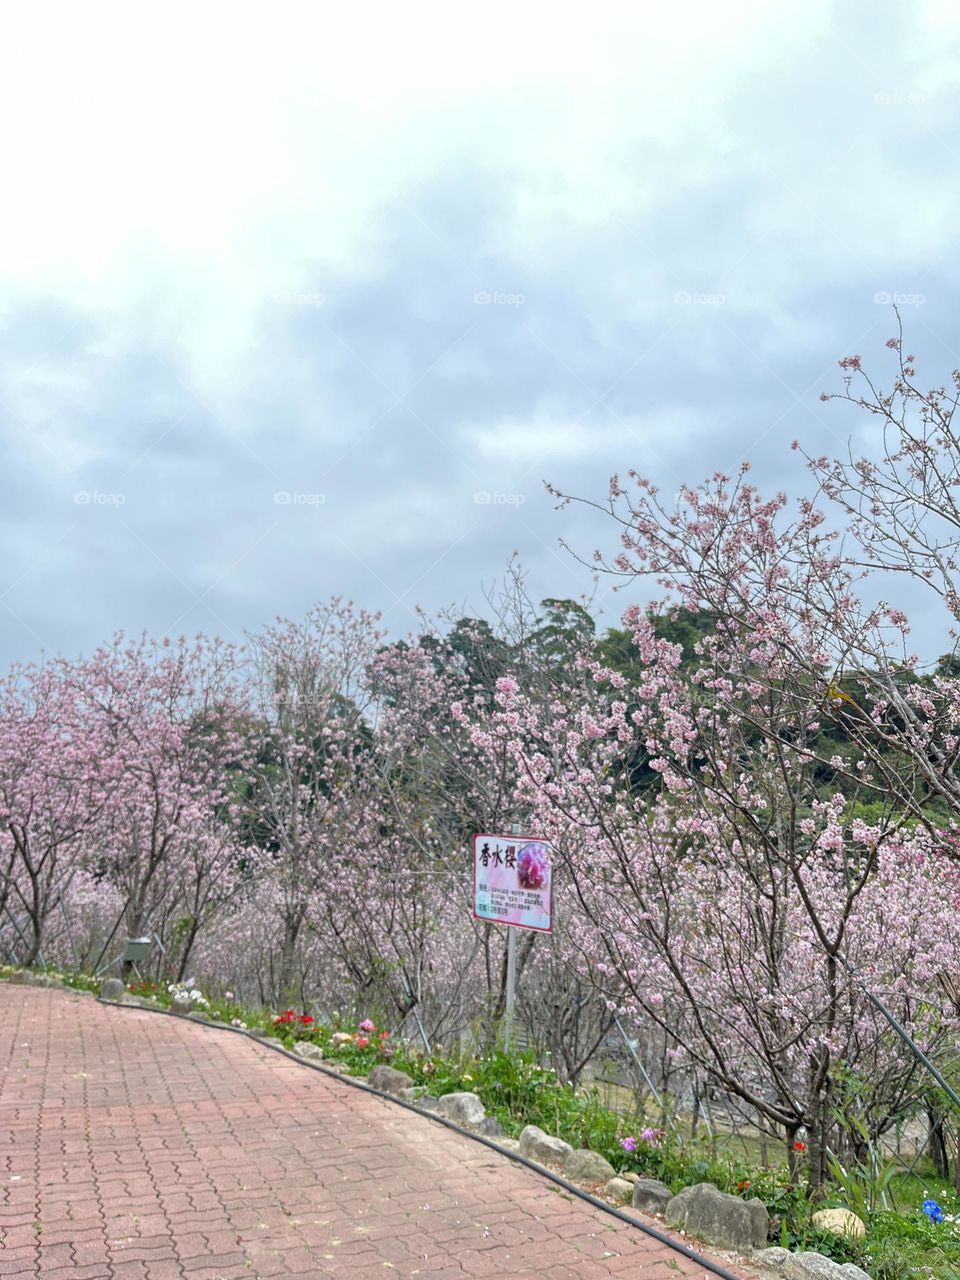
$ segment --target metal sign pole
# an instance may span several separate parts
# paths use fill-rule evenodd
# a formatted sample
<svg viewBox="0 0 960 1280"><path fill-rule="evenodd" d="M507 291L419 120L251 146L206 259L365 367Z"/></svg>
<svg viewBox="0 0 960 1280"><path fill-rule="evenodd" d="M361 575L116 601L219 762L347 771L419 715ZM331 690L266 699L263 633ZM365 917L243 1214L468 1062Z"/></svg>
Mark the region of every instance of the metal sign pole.
<svg viewBox="0 0 960 1280"><path fill-rule="evenodd" d="M507 925L507 961L505 1018L504 1033L507 1049L512 1048L514 1039L516 981L516 931L513 926Z"/></svg>

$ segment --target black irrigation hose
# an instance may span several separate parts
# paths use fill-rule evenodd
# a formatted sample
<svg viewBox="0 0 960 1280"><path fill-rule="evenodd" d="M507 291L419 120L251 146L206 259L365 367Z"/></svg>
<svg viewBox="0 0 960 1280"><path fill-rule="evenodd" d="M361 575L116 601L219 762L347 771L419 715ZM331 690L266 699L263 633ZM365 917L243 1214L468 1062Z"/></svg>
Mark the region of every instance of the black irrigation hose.
<svg viewBox="0 0 960 1280"><path fill-rule="evenodd" d="M359 1079L339 1072L318 1061L305 1058L279 1045L269 1043L266 1038L253 1035L247 1030L203 1018L194 1018L165 1009L105 1000L98 996L98 1001L113 1007L130 1008L173 1017L212 1029L236 1033L279 1053L300 1064L441 1124L460 1135L471 1139L548 1179L572 1195L651 1237L724 1280L743 1280L738 1276L663 1232L646 1224L584 1190L561 1176L520 1154L504 1148L491 1139L463 1128L444 1116L425 1110L406 1100L373 1087Z"/></svg>

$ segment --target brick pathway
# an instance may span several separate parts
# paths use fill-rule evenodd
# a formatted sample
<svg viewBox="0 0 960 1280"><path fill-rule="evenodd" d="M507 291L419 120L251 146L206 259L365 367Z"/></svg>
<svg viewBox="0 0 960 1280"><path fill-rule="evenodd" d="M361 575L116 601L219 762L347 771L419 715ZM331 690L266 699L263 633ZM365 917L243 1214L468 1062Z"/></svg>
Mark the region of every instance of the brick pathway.
<svg viewBox="0 0 960 1280"><path fill-rule="evenodd" d="M257 1277L541 1277L591 1280L595 1277L704 1277L704 1269L625 1224L563 1194L537 1174L424 1118L291 1061L248 1039L142 1011L104 1008L90 997L0 984L0 1277L40 1277L44 1280L253 1280Z"/></svg>

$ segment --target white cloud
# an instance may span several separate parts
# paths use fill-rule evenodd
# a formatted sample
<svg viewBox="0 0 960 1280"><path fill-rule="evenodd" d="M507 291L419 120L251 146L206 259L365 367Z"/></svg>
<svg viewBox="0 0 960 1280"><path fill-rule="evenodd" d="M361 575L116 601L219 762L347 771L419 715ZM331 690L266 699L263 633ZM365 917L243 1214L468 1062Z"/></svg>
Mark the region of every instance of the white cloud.
<svg viewBox="0 0 960 1280"><path fill-rule="evenodd" d="M581 421L566 421L547 415L526 421L506 421L492 426L469 428L464 432L481 460L512 468L527 467L532 464L602 458L610 458L611 469L616 466L616 458L628 455L640 461L650 449L673 449L680 440L691 442L707 428L706 421L688 411L676 410L657 414L652 412L612 423L605 413L595 419L586 416Z"/></svg>

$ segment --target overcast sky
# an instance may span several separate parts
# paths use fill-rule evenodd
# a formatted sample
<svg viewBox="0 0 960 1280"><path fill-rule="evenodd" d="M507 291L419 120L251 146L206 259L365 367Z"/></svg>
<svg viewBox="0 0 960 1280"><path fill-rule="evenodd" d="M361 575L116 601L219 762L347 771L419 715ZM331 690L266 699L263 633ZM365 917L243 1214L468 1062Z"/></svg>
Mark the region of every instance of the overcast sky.
<svg viewBox="0 0 960 1280"><path fill-rule="evenodd" d="M594 3L566 8L540 3L329 5L88 3L7 7L0 32L3 186L0 208L0 660L87 651L114 632L216 633L231 638L338 593L382 612L392 633L409 630L415 606L482 608L482 590L519 551L535 598L589 591L589 575L557 546L561 536L584 550L614 544L614 529L553 505L542 483L602 498L610 473L635 467L671 490L749 457L761 487L795 487L794 436L827 453L866 425L817 397L840 386L836 358L855 351L884 378L893 295L900 295L909 345L931 385L960 363L957 311L959 17L954 4ZM604 622L613 623L625 600L603 595Z"/></svg>

